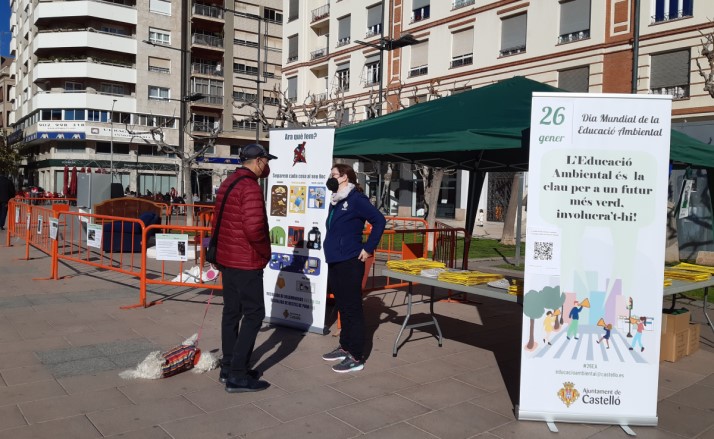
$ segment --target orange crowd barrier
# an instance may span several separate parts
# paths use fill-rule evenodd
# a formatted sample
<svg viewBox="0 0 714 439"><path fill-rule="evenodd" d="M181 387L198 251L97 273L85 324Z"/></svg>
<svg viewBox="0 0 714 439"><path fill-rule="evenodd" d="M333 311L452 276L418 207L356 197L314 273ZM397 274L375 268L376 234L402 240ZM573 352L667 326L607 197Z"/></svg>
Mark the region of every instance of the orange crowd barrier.
<svg viewBox="0 0 714 439"><path fill-rule="evenodd" d="M69 205L72 204L76 204L76 198L64 197L37 197L17 196L13 199L18 202L35 205L46 205L65 204Z"/></svg>

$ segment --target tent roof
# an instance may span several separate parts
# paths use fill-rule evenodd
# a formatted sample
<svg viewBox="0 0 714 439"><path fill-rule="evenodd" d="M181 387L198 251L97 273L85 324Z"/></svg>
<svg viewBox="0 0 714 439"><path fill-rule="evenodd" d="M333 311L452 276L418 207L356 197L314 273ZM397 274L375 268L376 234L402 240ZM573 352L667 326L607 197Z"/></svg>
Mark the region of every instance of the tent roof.
<svg viewBox="0 0 714 439"><path fill-rule="evenodd" d="M372 161L412 162L429 166L487 171L514 171L527 170L529 157L528 146L532 92L560 92L564 90L521 77L515 77L494 84L421 104L374 119L337 129L335 136L334 156ZM676 131L672 131L670 157L675 162L704 167L714 167L714 148Z"/></svg>

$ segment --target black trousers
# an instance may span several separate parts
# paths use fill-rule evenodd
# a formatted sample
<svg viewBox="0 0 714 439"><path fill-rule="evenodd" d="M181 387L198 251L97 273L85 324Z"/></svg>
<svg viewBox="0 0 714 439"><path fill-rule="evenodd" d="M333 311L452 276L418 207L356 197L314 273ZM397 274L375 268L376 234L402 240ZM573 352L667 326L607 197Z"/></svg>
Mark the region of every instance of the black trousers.
<svg viewBox="0 0 714 439"><path fill-rule="evenodd" d="M222 367L229 368L231 377L240 379L246 376L257 336L265 316L263 280L263 270L245 270L226 268L222 272L224 305L222 317L222 348L223 352Z"/></svg>
<svg viewBox="0 0 714 439"><path fill-rule="evenodd" d="M365 340L365 328L362 301L362 291L361 287L365 266L359 259L355 258L341 262L328 264L328 288L334 295L342 326L340 336L340 346L358 360L362 360Z"/></svg>
<svg viewBox="0 0 714 439"><path fill-rule="evenodd" d="M5 227L6 215L7 217L8 209L8 202L0 202L0 227Z"/></svg>

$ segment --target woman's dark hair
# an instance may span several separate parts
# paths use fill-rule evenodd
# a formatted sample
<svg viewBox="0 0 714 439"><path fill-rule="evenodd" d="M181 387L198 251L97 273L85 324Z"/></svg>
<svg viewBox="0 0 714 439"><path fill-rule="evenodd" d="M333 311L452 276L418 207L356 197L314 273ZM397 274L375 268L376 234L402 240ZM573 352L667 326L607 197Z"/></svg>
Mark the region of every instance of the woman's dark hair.
<svg viewBox="0 0 714 439"><path fill-rule="evenodd" d="M334 164L331 169L335 169L339 172L340 176L347 176L349 182L355 185L355 189L359 192L364 192L362 188L357 181L357 177L355 171L351 166L344 164Z"/></svg>

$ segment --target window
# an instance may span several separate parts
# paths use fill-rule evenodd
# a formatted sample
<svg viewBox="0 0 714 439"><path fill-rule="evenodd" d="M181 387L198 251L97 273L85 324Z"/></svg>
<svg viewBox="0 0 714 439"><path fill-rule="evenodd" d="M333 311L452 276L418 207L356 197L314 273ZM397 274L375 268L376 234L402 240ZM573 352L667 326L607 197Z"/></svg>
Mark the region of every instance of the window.
<svg viewBox="0 0 714 439"><path fill-rule="evenodd" d="M71 121L84 121L85 119L85 110L83 109L66 109L65 111L64 109L65 115L64 120Z"/></svg>
<svg viewBox="0 0 714 439"><path fill-rule="evenodd" d="M654 23L672 20L680 18L689 17L693 15L693 0L652 0L655 14L652 18Z"/></svg>
<svg viewBox="0 0 714 439"><path fill-rule="evenodd" d="M109 122L109 111L92 110L88 110L87 115L87 120L90 121L105 122Z"/></svg>
<svg viewBox="0 0 714 439"><path fill-rule="evenodd" d="M299 17L299 0L289 0L289 12L288 21L292 21L298 19Z"/></svg>
<svg viewBox="0 0 714 439"><path fill-rule="evenodd" d="M651 55L650 90L652 94L665 94L672 95L674 99L679 99L688 98L690 94L690 53L689 49L686 49L677 51Z"/></svg>
<svg viewBox="0 0 714 439"><path fill-rule="evenodd" d="M83 84L78 82L72 82L69 81L65 82L65 92L69 93L76 92L84 92L85 88Z"/></svg>
<svg viewBox="0 0 714 439"><path fill-rule="evenodd" d="M288 54L287 61L288 63L292 62L297 61L298 57L298 38L297 34L292 36L288 37Z"/></svg>
<svg viewBox="0 0 714 439"><path fill-rule="evenodd" d="M368 58L365 63L365 85L371 85L379 83L380 79L380 66L378 56L373 58Z"/></svg>
<svg viewBox="0 0 714 439"><path fill-rule="evenodd" d="M139 143L138 146L138 155L155 155L155 149L156 151L155 145Z"/></svg>
<svg viewBox="0 0 714 439"><path fill-rule="evenodd" d="M256 66L247 65L239 62L240 63L234 63L234 73L246 75L257 76L259 72L258 71L258 67Z"/></svg>
<svg viewBox="0 0 714 439"><path fill-rule="evenodd" d="M282 13L276 10L268 8L264 8L263 13L263 18L271 22L279 24L282 24L283 18L283 17Z"/></svg>
<svg viewBox="0 0 714 439"><path fill-rule="evenodd" d="M246 102L255 102L257 97L257 94L253 93L248 93L240 91L234 91L233 94L233 99L237 101Z"/></svg>
<svg viewBox="0 0 714 439"><path fill-rule="evenodd" d="M345 64L337 66L337 70L335 75L336 77L336 83L337 91L344 92L349 91L350 81L350 73L349 64Z"/></svg>
<svg viewBox="0 0 714 439"><path fill-rule="evenodd" d="M382 4L378 4L367 8L367 28L366 37L368 37L376 35L380 35L382 30Z"/></svg>
<svg viewBox="0 0 714 439"><path fill-rule="evenodd" d="M430 18L430 0L413 0L412 8L411 23L418 22Z"/></svg>
<svg viewBox="0 0 714 439"><path fill-rule="evenodd" d="M203 150L202 154L215 154L215 144L207 147ZM201 143L195 143L194 146L194 151L198 151L202 150L205 146L205 144Z"/></svg>
<svg viewBox="0 0 714 439"><path fill-rule="evenodd" d="M558 40L558 44L562 44L585 39L590 37L590 18L591 0L570 0L561 2L560 7L560 34Z"/></svg>
<svg viewBox="0 0 714 439"><path fill-rule="evenodd" d="M193 131L210 132L220 127L215 116L211 116L196 114L193 115Z"/></svg>
<svg viewBox="0 0 714 439"><path fill-rule="evenodd" d="M150 12L162 14L167 15L171 15L171 0L149 0L149 6Z"/></svg>
<svg viewBox="0 0 714 439"><path fill-rule="evenodd" d="M452 33L452 58L450 67L454 68L473 64L474 29L472 28L465 30Z"/></svg>
<svg viewBox="0 0 714 439"><path fill-rule="evenodd" d="M289 78L288 77L287 93L287 97L290 102L296 102L297 98L297 76Z"/></svg>
<svg viewBox="0 0 714 439"><path fill-rule="evenodd" d="M46 121L61 121L62 119L62 110L60 109L46 109L41 111L41 120Z"/></svg>
<svg viewBox="0 0 714 439"><path fill-rule="evenodd" d="M206 102L213 104L222 104L223 90L223 81L213 79L197 78L195 77L191 79L191 87L192 93L200 93L206 96L201 102Z"/></svg>
<svg viewBox="0 0 714 439"><path fill-rule="evenodd" d="M238 156L242 147L241 145L230 145L230 155L233 156Z"/></svg>
<svg viewBox="0 0 714 439"><path fill-rule="evenodd" d="M84 142L68 141L64 141L62 142L56 142L55 147L56 152L71 153L86 153L86 146Z"/></svg>
<svg viewBox="0 0 714 439"><path fill-rule="evenodd" d="M558 76L558 87L569 92L580 92L585 93L589 92L589 67L587 66L571 69L559 71Z"/></svg>
<svg viewBox="0 0 714 439"><path fill-rule="evenodd" d="M232 124L232 126L234 130L238 130L255 131L257 128L257 122L252 121L249 119L245 119L238 121L234 120Z"/></svg>
<svg viewBox="0 0 714 439"><path fill-rule="evenodd" d="M263 103L266 105L272 106L276 106L280 105L280 100L276 97L271 95L269 96L264 96L263 99Z"/></svg>
<svg viewBox="0 0 714 439"><path fill-rule="evenodd" d="M168 100L170 97L170 89L168 88L156 86L148 86L148 95L149 99L162 100Z"/></svg>
<svg viewBox="0 0 714 439"><path fill-rule="evenodd" d="M170 72L170 68L171 64L169 59L158 58L149 56L148 59L148 70L153 72L169 74Z"/></svg>
<svg viewBox="0 0 714 439"><path fill-rule="evenodd" d="M352 16L348 15L338 19L338 37L336 47L340 47L346 45L350 43L351 31L351 17Z"/></svg>
<svg viewBox="0 0 714 439"><path fill-rule="evenodd" d="M149 28L149 40L152 44L169 45L171 44L171 37L169 31L162 30L154 28Z"/></svg>
<svg viewBox="0 0 714 439"><path fill-rule="evenodd" d="M128 36L128 31L125 29L111 26L103 25L102 25L100 29L101 32L111 34L124 36Z"/></svg>
<svg viewBox="0 0 714 439"><path fill-rule="evenodd" d="M234 30L234 44L239 45L250 47L259 47L259 39L258 34L240 30Z"/></svg>
<svg viewBox="0 0 714 439"><path fill-rule="evenodd" d="M428 74L428 40L416 45L410 46L411 52L410 69L407 77L414 77Z"/></svg>
<svg viewBox="0 0 714 439"><path fill-rule="evenodd" d="M129 154L129 143L122 143L114 142L112 146L112 142L96 142L96 152L99 153L109 154L113 152L115 154Z"/></svg>
<svg viewBox="0 0 714 439"><path fill-rule="evenodd" d="M524 52L526 49L526 39L527 31L526 27L527 23L527 14L522 14L502 19L501 45L500 56L508 56Z"/></svg>

